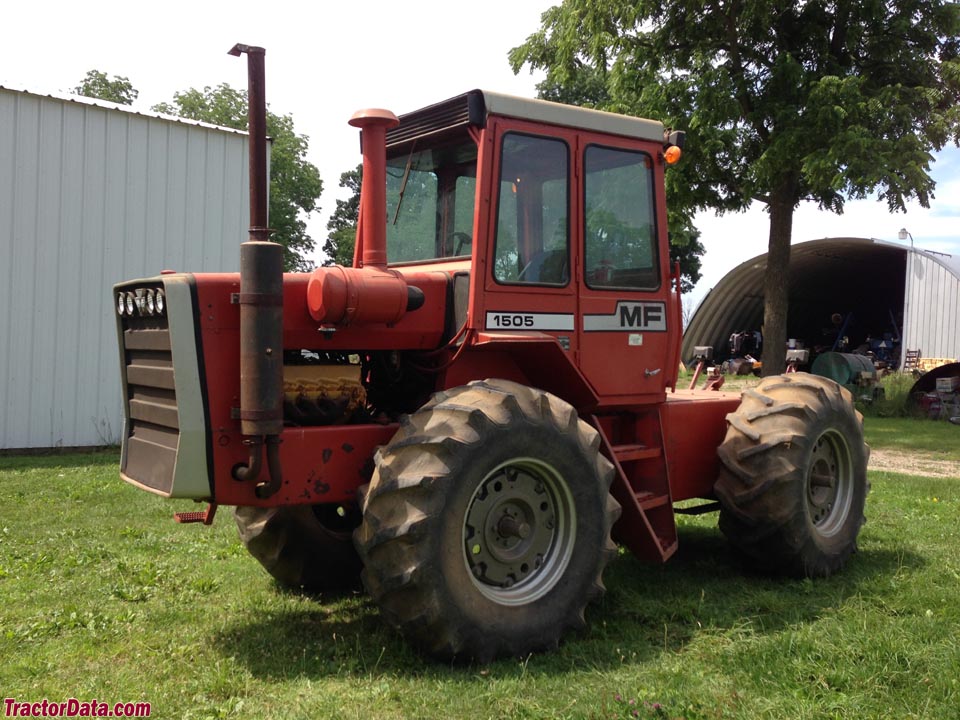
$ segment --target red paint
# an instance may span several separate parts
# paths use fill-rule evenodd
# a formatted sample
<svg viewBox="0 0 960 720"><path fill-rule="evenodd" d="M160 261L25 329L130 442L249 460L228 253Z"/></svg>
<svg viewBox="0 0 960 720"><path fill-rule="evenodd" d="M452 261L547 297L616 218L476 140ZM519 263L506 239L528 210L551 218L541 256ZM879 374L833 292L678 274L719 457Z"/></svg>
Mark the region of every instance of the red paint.
<svg viewBox="0 0 960 720"><path fill-rule="evenodd" d="M334 425L324 427L286 428L281 436L280 454L283 470L283 485L276 494L266 499L257 498L254 493L255 483L242 483L232 479L228 473L236 463L247 461L241 444L232 442L230 448L217 448L215 455L217 503L235 505L278 506L295 504L350 503L355 501L356 487L369 481L372 468L371 459L377 446L386 444L396 432L397 425Z"/></svg>
<svg viewBox="0 0 960 720"><path fill-rule="evenodd" d="M386 153L385 134L387 129L399 125L399 120L391 111L380 109L369 109L356 112L351 118L348 124L361 129L361 144L363 156L363 176L365 180L362 187L359 223L363 226L362 243L356 244L364 267L386 268L387 261L386 250Z"/></svg>
<svg viewBox="0 0 960 720"><path fill-rule="evenodd" d="M307 289L307 307L312 318L321 324L340 325L386 323L397 323L407 310L408 286L400 273L376 267L348 268L334 266L315 269L310 276Z"/></svg>
<svg viewBox="0 0 960 720"><path fill-rule="evenodd" d="M664 440L665 455L667 459L669 480L674 501L696 498L713 498L713 485L719 471L719 461L715 450L723 441L726 431L725 415L736 410L740 403L740 394L705 390L679 391L668 395L667 400L659 409Z"/></svg>

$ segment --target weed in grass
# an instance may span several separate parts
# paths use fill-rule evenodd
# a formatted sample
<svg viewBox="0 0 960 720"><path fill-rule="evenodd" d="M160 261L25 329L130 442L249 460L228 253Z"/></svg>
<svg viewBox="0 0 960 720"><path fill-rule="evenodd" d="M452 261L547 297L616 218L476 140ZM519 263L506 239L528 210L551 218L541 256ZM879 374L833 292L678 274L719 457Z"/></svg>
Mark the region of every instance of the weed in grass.
<svg viewBox="0 0 960 720"><path fill-rule="evenodd" d="M186 592L201 596L209 596L215 594L220 590L222 583L215 579L211 578L199 577L190 580L187 584Z"/></svg>
<svg viewBox="0 0 960 720"><path fill-rule="evenodd" d="M636 718L652 720L657 719L667 719L677 717L681 717L692 720L695 716L691 714L691 709L688 705L680 715L677 711L681 705L675 703L672 707L672 713L662 702L626 697L618 693L614 695L613 702L608 706L604 703L602 713L594 717L616 719L625 718L629 719Z"/></svg>
<svg viewBox="0 0 960 720"><path fill-rule="evenodd" d="M121 537L136 540L143 539L147 534L145 529L127 525L120 530L119 535Z"/></svg>
<svg viewBox="0 0 960 720"><path fill-rule="evenodd" d="M914 413L909 403L910 391L917 380L911 375L899 373L892 373L881 378L879 383L880 393L871 402L864 401L862 396L857 398L857 408L867 417L909 417Z"/></svg>
<svg viewBox="0 0 960 720"><path fill-rule="evenodd" d="M93 610L80 611L74 605L62 609L58 608L35 617L29 621L21 624L9 631L8 638L20 642L26 643L59 636L65 633L81 630L94 635L100 634L109 629L111 622L109 618Z"/></svg>

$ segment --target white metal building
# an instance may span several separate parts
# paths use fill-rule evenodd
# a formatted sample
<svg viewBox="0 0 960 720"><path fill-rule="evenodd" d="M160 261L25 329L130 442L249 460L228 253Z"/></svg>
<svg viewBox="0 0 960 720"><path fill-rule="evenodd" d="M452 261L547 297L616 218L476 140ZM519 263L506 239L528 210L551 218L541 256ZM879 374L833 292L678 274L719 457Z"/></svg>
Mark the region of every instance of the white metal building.
<svg viewBox="0 0 960 720"><path fill-rule="evenodd" d="M923 357L960 359L960 258L930 253L911 248L907 255L904 303L904 347L920 350Z"/></svg>
<svg viewBox="0 0 960 720"><path fill-rule="evenodd" d="M848 333L855 348L870 333L874 338L886 331L902 338L902 348L920 351L924 358L960 358L960 258L879 240L859 238L827 238L792 245L788 292L789 302L787 325L788 337L800 340L808 347L816 346L834 313L852 317ZM760 329L763 321L763 284L766 265L765 253L741 264L729 272L700 303L684 335L682 358L690 360L695 346L713 345L716 357L724 358L731 333Z"/></svg>
<svg viewBox="0 0 960 720"><path fill-rule="evenodd" d="M123 425L112 285L117 281L155 275L163 269L198 271L238 271L240 244L245 238L249 219L247 133L160 115L137 112L121 105L78 97L44 95L0 86L0 449L101 445L117 442Z"/></svg>

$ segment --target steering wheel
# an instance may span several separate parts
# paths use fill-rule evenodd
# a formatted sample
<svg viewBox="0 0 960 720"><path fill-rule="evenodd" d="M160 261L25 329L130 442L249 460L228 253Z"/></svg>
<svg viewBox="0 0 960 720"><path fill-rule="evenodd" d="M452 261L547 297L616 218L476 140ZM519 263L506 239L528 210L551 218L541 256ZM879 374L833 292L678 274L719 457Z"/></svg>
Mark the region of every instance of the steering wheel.
<svg viewBox="0 0 960 720"><path fill-rule="evenodd" d="M454 256L458 256L462 254L463 245L472 245L472 237L466 233L457 231L449 234L449 239L457 241L456 248L454 252Z"/></svg>

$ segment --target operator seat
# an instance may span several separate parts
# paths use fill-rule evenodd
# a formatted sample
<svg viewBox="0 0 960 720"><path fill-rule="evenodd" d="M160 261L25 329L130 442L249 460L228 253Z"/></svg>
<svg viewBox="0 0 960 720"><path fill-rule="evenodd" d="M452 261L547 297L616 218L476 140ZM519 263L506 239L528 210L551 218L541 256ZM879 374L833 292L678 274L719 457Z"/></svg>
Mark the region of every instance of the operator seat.
<svg viewBox="0 0 960 720"><path fill-rule="evenodd" d="M569 266L566 247L558 249L544 250L536 253L531 260L523 269L517 279L522 282L563 285L569 281Z"/></svg>

